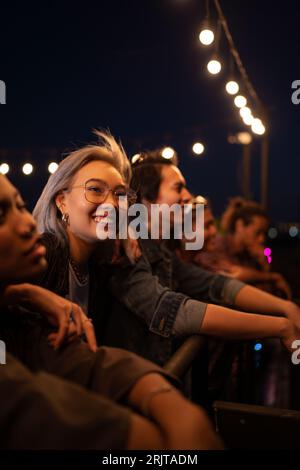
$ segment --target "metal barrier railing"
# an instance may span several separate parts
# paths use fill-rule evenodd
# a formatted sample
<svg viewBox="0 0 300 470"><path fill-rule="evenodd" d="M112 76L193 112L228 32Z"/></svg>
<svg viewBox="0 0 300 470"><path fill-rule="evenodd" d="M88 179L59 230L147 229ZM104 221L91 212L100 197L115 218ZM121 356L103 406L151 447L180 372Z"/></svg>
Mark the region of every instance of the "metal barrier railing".
<svg viewBox="0 0 300 470"><path fill-rule="evenodd" d="M185 341L180 347L167 362L164 366L164 368L167 372L171 373L177 377L181 379L185 375L192 365L192 364L199 356L201 350L204 350L206 343L205 339L201 336L197 335L193 335L185 340Z"/></svg>
<svg viewBox="0 0 300 470"><path fill-rule="evenodd" d="M207 341L205 337L198 335L194 335L187 338L180 346L173 355L167 362L164 367L165 370L182 380L182 390L185 395L195 403L204 407L208 410L212 410L211 406L212 404L208 392L208 366Z"/></svg>

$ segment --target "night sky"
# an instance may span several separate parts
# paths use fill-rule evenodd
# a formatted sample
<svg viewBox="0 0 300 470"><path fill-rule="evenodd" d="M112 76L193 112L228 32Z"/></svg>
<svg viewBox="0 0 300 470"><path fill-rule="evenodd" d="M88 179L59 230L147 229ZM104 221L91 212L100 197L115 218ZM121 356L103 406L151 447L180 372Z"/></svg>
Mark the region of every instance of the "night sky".
<svg viewBox="0 0 300 470"><path fill-rule="evenodd" d="M198 37L206 3L202 0L111 0L94 2L87 0L79 2L17 2L1 3L0 56L0 79L5 81L7 89L7 105L0 105L0 160L10 162L12 180L20 187L32 206L48 176L47 167L50 160L59 161L63 152L93 140L91 129L97 127L108 128L122 142L130 156L142 149L170 145L178 151L180 164L191 190L210 197L218 215L223 210L229 197L241 193L241 147L227 143L227 135L243 130L230 98L223 89L229 72L229 56L225 38L221 37L220 54L226 67L219 77L208 76L205 66L212 50L201 46ZM270 164L269 209L274 221L300 222L300 193L299 189L300 159L300 105L296 106L291 103L291 82L300 78L299 39L300 1L276 2L266 0L222 0L221 4L243 62L261 100L266 104L270 117ZM259 180L260 138L256 136L252 151L252 173L251 188L254 199L259 200ZM30 160L39 168L27 178L20 173L20 164ZM198 139L206 144L206 153L198 159L192 154L191 147Z"/></svg>

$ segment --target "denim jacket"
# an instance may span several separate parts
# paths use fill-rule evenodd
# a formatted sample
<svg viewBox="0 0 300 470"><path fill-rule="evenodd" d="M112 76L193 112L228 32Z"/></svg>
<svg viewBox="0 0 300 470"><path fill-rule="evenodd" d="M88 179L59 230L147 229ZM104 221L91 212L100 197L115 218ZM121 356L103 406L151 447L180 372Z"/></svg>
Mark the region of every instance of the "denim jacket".
<svg viewBox="0 0 300 470"><path fill-rule="evenodd" d="M90 287L89 314L93 319L97 337L99 344L120 347L134 352L159 364L163 365L170 357L178 345L178 339L174 338L173 332L174 322L184 303L191 298L197 301L192 307L205 310L206 302L230 304L234 302L235 295L244 284L221 275L212 274L196 266L182 262L163 245L149 240L141 240L142 256L134 266L128 262L120 266L102 266L94 262L90 265ZM51 234L44 234L43 241L47 248L48 270L39 284L65 297L68 293L68 265L69 255L68 250L59 246L55 236Z"/></svg>
<svg viewBox="0 0 300 470"><path fill-rule="evenodd" d="M148 325L148 334L146 338L140 331L138 338L135 331L131 331L125 341L138 345L139 353L161 364L165 363L172 353L178 342L172 333L176 318L185 302L191 298L196 300L192 306L195 312L195 307L204 311L208 302L230 306L234 305L234 300L237 293L245 284L231 279L225 276L211 273L195 265L183 262L162 243L159 244L151 240L140 240L143 254L135 266L129 266L115 270L110 279L110 289L116 299L129 311ZM156 348L150 347L151 341L156 343ZM150 344L147 338L151 338Z"/></svg>

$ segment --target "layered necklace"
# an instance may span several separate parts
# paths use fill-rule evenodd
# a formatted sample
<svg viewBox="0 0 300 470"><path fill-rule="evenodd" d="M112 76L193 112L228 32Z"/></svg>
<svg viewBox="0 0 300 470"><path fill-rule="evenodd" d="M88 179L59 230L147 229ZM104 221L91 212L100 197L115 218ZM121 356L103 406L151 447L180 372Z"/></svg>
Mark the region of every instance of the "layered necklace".
<svg viewBox="0 0 300 470"><path fill-rule="evenodd" d="M73 270L76 277L80 284L84 285L88 283L89 277L89 276L88 272L84 273L82 271L76 262L71 258L70 259L70 264Z"/></svg>

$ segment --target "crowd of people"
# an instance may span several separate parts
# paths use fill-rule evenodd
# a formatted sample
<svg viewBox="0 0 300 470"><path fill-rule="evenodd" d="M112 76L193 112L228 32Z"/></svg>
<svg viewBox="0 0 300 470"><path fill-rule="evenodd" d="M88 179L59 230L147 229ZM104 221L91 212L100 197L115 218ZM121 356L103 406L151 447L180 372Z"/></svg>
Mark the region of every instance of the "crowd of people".
<svg viewBox="0 0 300 470"><path fill-rule="evenodd" d="M18 191L4 175L0 175L0 340L4 341L7 351L7 363L0 366L0 395L5 406L1 407L1 447L8 449L222 449L223 445L205 409L193 403L183 381L165 372L163 367L184 340L191 335L205 335L209 344L209 384L219 375L228 380L236 354L231 357L226 349L226 344L247 344L247 340L272 339L288 359L295 339L300 339L300 308L292 301L290 287L280 274L271 272L263 252L268 216L258 204L238 198L231 201L221 220L222 230L218 233L211 205L206 198L192 195L176 161L164 159L158 152L143 152L132 166L123 149L109 133L97 132L98 142L78 149L62 160L57 170L49 179L31 216ZM196 251L186 251L185 240L166 239L161 229L156 239L150 238L151 209L144 223L149 233L149 238L99 239L97 227L108 217L110 207L121 212L120 200L150 208L154 205L189 207L193 210L199 204L204 206L204 248ZM214 391L214 398L223 395L224 382L220 381ZM175 216L170 219L171 233L178 222ZM230 364L219 372L215 362Z"/></svg>

